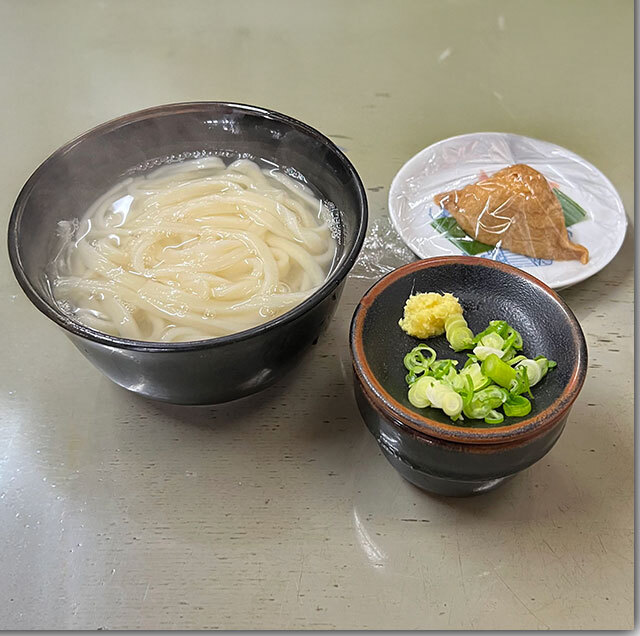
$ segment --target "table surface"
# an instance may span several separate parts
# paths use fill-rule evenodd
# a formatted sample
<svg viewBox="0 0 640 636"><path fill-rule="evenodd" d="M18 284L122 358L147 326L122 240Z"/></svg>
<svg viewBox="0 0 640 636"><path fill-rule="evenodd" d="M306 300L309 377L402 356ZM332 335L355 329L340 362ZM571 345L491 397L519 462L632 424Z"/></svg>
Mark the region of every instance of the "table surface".
<svg viewBox="0 0 640 636"><path fill-rule="evenodd" d="M383 457L361 421L352 394L347 336L350 315L371 279L351 276L328 333L293 376L253 398L214 408L186 408L150 402L117 387L92 368L58 329L32 307L12 277L3 241L0 258L0 320L5 338L0 368L0 628L424 628L631 628L633 624L633 239L631 230L617 258L602 273L561 293L581 321L591 352L588 377L561 439L545 459L496 491L468 500L432 497L404 482ZM618 189L629 215L633 209L633 6L631 1L548 0L296 2L292 1L0 1L0 79L2 86L0 205L5 224L18 191L33 169L59 145L98 123L147 106L176 101L231 100L267 106L302 119L334 138L355 164L368 190L372 226L386 219L388 186L399 167L422 147L455 134L497 129L542 138L569 148L599 167Z"/></svg>

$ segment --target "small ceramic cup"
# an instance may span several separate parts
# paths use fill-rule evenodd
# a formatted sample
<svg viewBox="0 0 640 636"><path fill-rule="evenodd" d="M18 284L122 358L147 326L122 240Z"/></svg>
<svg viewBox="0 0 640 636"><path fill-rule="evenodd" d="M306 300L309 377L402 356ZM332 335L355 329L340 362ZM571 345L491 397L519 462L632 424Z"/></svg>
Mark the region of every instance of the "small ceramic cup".
<svg viewBox="0 0 640 636"><path fill-rule="evenodd" d="M535 463L551 449L564 429L570 410L584 383L587 366L587 349L584 335L574 314L556 293L534 277L506 264L476 257L448 256L418 261L399 268L381 279L361 299L352 320L350 338L356 400L365 423L389 461L403 477L422 489L443 495L462 496L490 490ZM507 417L501 425L490 426L479 420L467 420L456 425L438 408L415 409L408 401L403 358L420 340L407 335L398 325L407 299L413 292L450 292L460 300L468 325L476 334L485 328L491 320L504 319L522 334L525 356L544 355L558 364L533 390L532 412L524 418ZM455 353L450 349L443 335L427 341L440 358L466 359L466 352Z"/></svg>

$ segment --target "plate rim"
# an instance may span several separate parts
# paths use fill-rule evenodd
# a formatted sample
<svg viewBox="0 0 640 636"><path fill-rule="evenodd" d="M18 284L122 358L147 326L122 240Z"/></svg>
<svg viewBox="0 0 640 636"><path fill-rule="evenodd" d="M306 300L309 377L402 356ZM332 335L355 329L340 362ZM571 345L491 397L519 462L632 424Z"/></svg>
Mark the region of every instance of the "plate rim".
<svg viewBox="0 0 640 636"><path fill-rule="evenodd" d="M614 194L618 210L621 214L623 221L623 226L615 241L614 246L601 265L592 271L587 268L584 272L553 282L543 281L553 289L563 289L581 282L602 271L615 257L621 249L628 230L629 220L623 203L619 193L609 178L593 164L573 151L553 142L514 133L495 131L484 131L480 132L463 133L439 140L423 148L407 160L398 170L392 180L390 185L387 202L388 214L395 230L404 243L418 258L423 259L433 257L419 254L406 239L397 224L397 214L393 213L394 207L392 194L397 190L403 173L413 164L419 161L422 155L443 144L467 137L490 136L495 135L510 138L515 138L550 145L578 159L585 164L597 174ZM534 268L518 268L535 276ZM481 258L479 255L474 258Z"/></svg>

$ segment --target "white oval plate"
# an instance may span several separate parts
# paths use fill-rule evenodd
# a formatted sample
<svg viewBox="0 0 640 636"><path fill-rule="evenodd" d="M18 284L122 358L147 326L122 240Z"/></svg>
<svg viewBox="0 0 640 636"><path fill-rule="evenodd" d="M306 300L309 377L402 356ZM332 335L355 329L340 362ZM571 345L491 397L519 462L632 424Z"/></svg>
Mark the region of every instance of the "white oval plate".
<svg viewBox="0 0 640 636"><path fill-rule="evenodd" d="M461 135L438 142L426 148L405 163L393 180L389 194L389 212L393 225L403 240L419 258L463 254L462 250L442 235L430 223L443 213L433 200L434 195L476 182L485 173L489 175L504 167L518 163L527 164L540 172L563 192L586 210L588 218L568 228L570 239L589 248L589 262L583 266L579 261L555 261L531 258L498 248L477 256L506 262L531 274L553 288L564 288L584 280L604 268L620 250L626 231L627 219L621 199L611 182L594 166L576 154L555 144L513 134L488 132Z"/></svg>

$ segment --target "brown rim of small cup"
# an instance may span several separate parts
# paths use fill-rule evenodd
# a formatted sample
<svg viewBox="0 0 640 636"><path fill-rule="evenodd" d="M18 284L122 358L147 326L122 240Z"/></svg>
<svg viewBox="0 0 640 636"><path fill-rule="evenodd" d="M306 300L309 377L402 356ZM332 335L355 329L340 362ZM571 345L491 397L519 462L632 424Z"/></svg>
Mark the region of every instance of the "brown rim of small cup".
<svg viewBox="0 0 640 636"><path fill-rule="evenodd" d="M556 424L567 412L577 397L586 378L587 360L587 351L585 339L579 324L572 311L554 291L532 275L507 264L471 256L441 256L410 263L399 268L386 275L373 285L360 301L353 316L350 332L350 343L354 370L360 382L368 389L368 393L376 399L378 408L390 418L396 420L420 433L452 442L475 444L493 444L520 440L538 435ZM563 391L554 402L540 413L507 426L471 428L442 423L419 414L406 407L392 397L379 382L372 371L365 356L362 338L363 326L368 310L380 293L397 280L416 271L452 263L493 268L525 279L548 294L564 311L571 325L573 337L577 344L578 355L572 375Z"/></svg>

